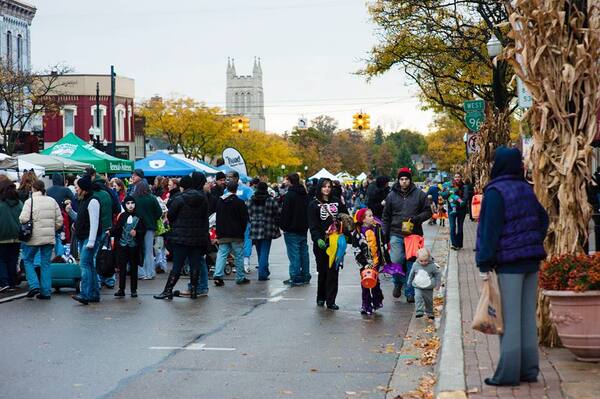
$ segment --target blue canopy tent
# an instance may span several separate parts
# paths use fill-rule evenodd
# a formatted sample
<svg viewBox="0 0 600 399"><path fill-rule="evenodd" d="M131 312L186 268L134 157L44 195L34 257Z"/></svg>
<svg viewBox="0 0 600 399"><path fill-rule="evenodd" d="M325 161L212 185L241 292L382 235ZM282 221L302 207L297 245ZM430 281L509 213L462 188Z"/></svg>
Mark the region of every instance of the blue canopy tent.
<svg viewBox="0 0 600 399"><path fill-rule="evenodd" d="M230 172L235 171L237 172L237 170L227 165L222 165L216 168L218 169L226 174ZM238 172L240 177L240 179L243 183L247 183L250 182L251 178L244 174Z"/></svg>
<svg viewBox="0 0 600 399"><path fill-rule="evenodd" d="M141 160L135 161L135 169L142 169L146 177L165 176L182 176L189 175L196 170L195 168L186 162L161 151L159 151Z"/></svg>

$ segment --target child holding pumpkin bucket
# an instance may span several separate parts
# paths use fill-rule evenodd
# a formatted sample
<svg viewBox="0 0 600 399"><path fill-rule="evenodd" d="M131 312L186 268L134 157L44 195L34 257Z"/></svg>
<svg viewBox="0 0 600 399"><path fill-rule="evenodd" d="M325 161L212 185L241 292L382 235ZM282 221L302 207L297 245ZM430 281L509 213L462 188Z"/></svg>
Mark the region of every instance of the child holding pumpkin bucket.
<svg viewBox="0 0 600 399"><path fill-rule="evenodd" d="M382 307L384 298L379 282L378 273L384 265L391 263L389 253L380 222L374 217L372 211L366 207L357 211L354 217L355 221L355 229L352 234L355 257L360 266L362 295L362 303L361 314L366 315L372 315L374 311Z"/></svg>

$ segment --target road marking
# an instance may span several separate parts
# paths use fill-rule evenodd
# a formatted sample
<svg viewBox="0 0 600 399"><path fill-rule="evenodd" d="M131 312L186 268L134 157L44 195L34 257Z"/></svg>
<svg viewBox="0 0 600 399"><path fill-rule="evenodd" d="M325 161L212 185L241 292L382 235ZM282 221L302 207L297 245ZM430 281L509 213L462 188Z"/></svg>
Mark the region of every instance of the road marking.
<svg viewBox="0 0 600 399"><path fill-rule="evenodd" d="M269 292L272 297L273 297L278 295L287 290L287 288L285 287L281 287Z"/></svg>
<svg viewBox="0 0 600 399"><path fill-rule="evenodd" d="M302 301L306 299L304 298L287 298L280 295L272 297L264 297L248 298L245 299L249 300L264 300L268 302L274 303L282 301Z"/></svg>
<svg viewBox="0 0 600 399"><path fill-rule="evenodd" d="M206 347L206 344L193 343L183 347L172 347L166 346L162 347L158 346L153 347L149 347L149 349L154 350L182 350L205 351L235 351L237 348L222 348L214 347L216 348Z"/></svg>

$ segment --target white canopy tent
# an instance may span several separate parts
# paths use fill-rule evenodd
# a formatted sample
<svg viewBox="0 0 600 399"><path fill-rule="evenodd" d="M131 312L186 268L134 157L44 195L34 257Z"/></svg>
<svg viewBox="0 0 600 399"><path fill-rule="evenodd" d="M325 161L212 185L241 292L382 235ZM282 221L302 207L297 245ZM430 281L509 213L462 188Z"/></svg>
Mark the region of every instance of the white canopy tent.
<svg viewBox="0 0 600 399"><path fill-rule="evenodd" d="M315 179L328 178L332 180L338 180L338 178L330 172L328 171L324 168L321 169L321 170L314 175L309 178L310 179Z"/></svg>
<svg viewBox="0 0 600 399"><path fill-rule="evenodd" d="M50 173L57 172L83 172L90 164L77 161L67 158L56 156L46 155L35 153L28 154L16 156L18 160L32 163L44 167L46 171Z"/></svg>
<svg viewBox="0 0 600 399"><path fill-rule="evenodd" d="M352 175L347 172L341 172L337 174L336 177L337 180L345 182L352 181L355 179Z"/></svg>
<svg viewBox="0 0 600 399"><path fill-rule="evenodd" d="M185 162L199 171L209 175L214 175L219 172L219 170L210 166L210 165L201 162L186 158L183 154L169 154L172 156Z"/></svg>
<svg viewBox="0 0 600 399"><path fill-rule="evenodd" d="M45 172L45 168L42 166L33 163L26 160L14 158L6 154L0 153L0 174L6 175L8 177L12 180L18 180L20 177L20 173L33 170L38 177L44 176Z"/></svg>
<svg viewBox="0 0 600 399"><path fill-rule="evenodd" d="M362 173L357 176L356 176L355 180L358 181L362 181L366 179L367 178L367 174L363 172Z"/></svg>

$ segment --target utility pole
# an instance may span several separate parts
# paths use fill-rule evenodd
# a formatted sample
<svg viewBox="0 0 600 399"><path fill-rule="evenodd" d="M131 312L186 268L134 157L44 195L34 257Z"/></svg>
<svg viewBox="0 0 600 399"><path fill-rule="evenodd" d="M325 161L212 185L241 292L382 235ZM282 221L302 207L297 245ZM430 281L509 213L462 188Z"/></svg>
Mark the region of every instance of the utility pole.
<svg viewBox="0 0 600 399"><path fill-rule="evenodd" d="M115 66L111 65L111 155L116 156L116 123L115 106L116 108L115 101L115 81L116 75L114 71L114 67Z"/></svg>
<svg viewBox="0 0 600 399"><path fill-rule="evenodd" d="M97 82L96 89L96 127L100 132L100 124L101 120L100 111L100 95L99 82Z"/></svg>

